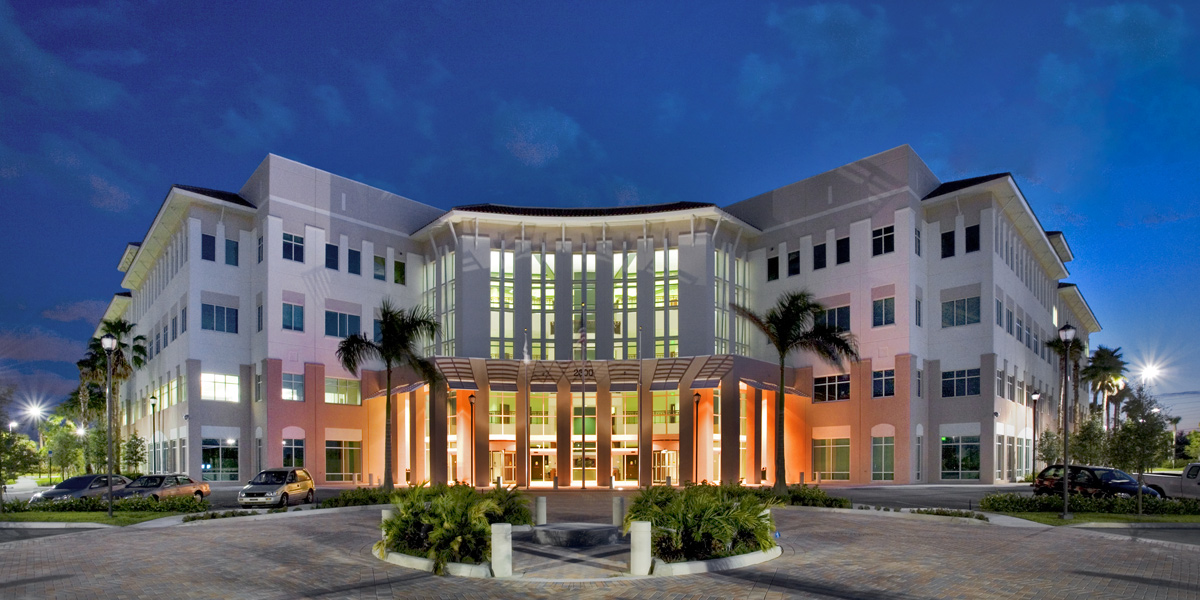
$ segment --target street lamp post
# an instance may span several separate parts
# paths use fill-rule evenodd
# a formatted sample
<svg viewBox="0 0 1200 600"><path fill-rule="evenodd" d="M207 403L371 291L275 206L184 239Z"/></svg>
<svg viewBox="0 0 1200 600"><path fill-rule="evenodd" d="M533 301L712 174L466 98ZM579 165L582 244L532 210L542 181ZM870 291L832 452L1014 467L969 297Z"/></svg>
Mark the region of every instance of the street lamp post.
<svg viewBox="0 0 1200 600"><path fill-rule="evenodd" d="M1069 324L1065 324L1059 331L1059 338L1064 344L1064 350L1062 364L1062 400L1063 422L1063 472L1062 477L1063 511L1060 516L1064 520L1069 520L1073 518L1069 510L1069 481L1070 477L1069 460L1069 447L1068 443L1070 426L1067 397L1069 372L1068 371L1068 360L1076 332L1075 328Z"/></svg>
<svg viewBox="0 0 1200 600"><path fill-rule="evenodd" d="M0 447L0 514L3 514L3 505L4 499L3 494L7 487L7 479L2 467L3 461L3 447ZM16 421L10 421L8 426L9 434L9 440L5 441L5 446L7 446L11 441L13 430L18 424Z"/></svg>
<svg viewBox="0 0 1200 600"><path fill-rule="evenodd" d="M158 457L156 432L157 424L156 411L157 397L152 395L149 399L151 408L152 426L151 449L152 454L150 463L151 473L157 473L158 461Z"/></svg>
<svg viewBox="0 0 1200 600"><path fill-rule="evenodd" d="M101 339L101 344L106 356L106 413L107 417L106 428L107 466L106 480L108 489L107 494L108 501L107 514L111 518L113 514L113 497L112 482L114 470L113 461L113 436L112 427L113 423L112 390L112 355L118 344L116 337L111 334L105 334Z"/></svg>
<svg viewBox="0 0 1200 600"><path fill-rule="evenodd" d="M471 393L468 398L470 406L470 432L468 436L468 446L471 459L471 471L470 478L474 487L478 487L477 476L475 472L476 464L476 456L475 439L476 435L475 428L475 411L474 407L476 399L475 394Z"/></svg>
<svg viewBox="0 0 1200 600"><path fill-rule="evenodd" d="M694 433L693 464L694 468L693 483L699 483L699 462L698 449L699 443L698 439L700 430L699 423L699 417L698 408L701 398L701 394L697 391L693 395L694 404L693 417Z"/></svg>
<svg viewBox="0 0 1200 600"><path fill-rule="evenodd" d="M1041 397L1041 392L1035 392L1030 395L1033 405L1032 404L1033 414L1033 434L1031 450L1032 456L1028 458L1029 462L1036 468L1037 460L1037 455L1038 415L1037 404Z"/></svg>

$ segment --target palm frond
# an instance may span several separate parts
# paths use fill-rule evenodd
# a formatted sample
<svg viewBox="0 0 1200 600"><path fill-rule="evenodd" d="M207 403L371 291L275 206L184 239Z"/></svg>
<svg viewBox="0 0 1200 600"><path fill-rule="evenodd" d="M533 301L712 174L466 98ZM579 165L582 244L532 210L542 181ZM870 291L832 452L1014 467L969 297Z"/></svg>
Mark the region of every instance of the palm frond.
<svg viewBox="0 0 1200 600"><path fill-rule="evenodd" d="M343 367L352 373L357 374L359 367L367 361L382 358L379 346L364 335L360 333L350 335L339 342L336 355Z"/></svg>

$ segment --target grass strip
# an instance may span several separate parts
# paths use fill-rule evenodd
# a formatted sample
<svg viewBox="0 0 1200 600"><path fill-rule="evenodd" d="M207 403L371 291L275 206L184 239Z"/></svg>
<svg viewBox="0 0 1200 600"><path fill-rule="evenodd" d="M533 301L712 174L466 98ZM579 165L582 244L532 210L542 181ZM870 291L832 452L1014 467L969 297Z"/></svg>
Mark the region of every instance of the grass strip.
<svg viewBox="0 0 1200 600"><path fill-rule="evenodd" d="M1073 520L1062 520L1057 513L1039 512L1015 512L1003 514L1044 524L1056 526L1069 525L1078 525L1086 523L1200 523L1200 515L1141 515L1098 513L1073 513Z"/></svg>
<svg viewBox="0 0 1200 600"><path fill-rule="evenodd" d="M94 523L108 525L125 526L159 518L177 515L185 513L168 512L130 511L115 512L113 517L108 517L106 513L86 512L65 512L37 511L20 513L5 513L0 516L0 522L53 522Z"/></svg>

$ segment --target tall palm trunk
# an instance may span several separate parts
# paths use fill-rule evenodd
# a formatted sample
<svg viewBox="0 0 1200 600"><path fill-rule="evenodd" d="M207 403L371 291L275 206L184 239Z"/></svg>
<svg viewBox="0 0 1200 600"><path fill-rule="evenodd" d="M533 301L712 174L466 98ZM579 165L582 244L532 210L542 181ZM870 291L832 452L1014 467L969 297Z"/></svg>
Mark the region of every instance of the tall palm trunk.
<svg viewBox="0 0 1200 600"><path fill-rule="evenodd" d="M785 372L786 368L785 358L781 355L780 366L779 388L776 393L775 412L775 442L774 446L775 462L775 479L772 490L781 497L786 491L784 434L785 402Z"/></svg>

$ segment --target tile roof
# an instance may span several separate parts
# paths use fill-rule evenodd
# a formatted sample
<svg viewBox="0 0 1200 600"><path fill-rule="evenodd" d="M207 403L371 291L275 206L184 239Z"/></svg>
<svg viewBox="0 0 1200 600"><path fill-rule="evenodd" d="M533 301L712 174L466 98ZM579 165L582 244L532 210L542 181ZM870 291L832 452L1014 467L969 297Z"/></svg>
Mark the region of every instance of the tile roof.
<svg viewBox="0 0 1200 600"><path fill-rule="evenodd" d="M1006 177L1011 177L1011 173L1005 172L947 182L941 184L922 199L923 200L951 193L979 184Z"/></svg>
<svg viewBox="0 0 1200 600"><path fill-rule="evenodd" d="M572 208L550 207L523 207L494 204L479 204L459 206L452 210L519 216L550 217L598 217L649 214L692 209L715 207L715 204L682 201L663 204L608 207L580 207Z"/></svg>
<svg viewBox="0 0 1200 600"><path fill-rule="evenodd" d="M194 186L176 184L172 187L199 194L234 204L251 208L258 208L237 193L229 192Z"/></svg>

